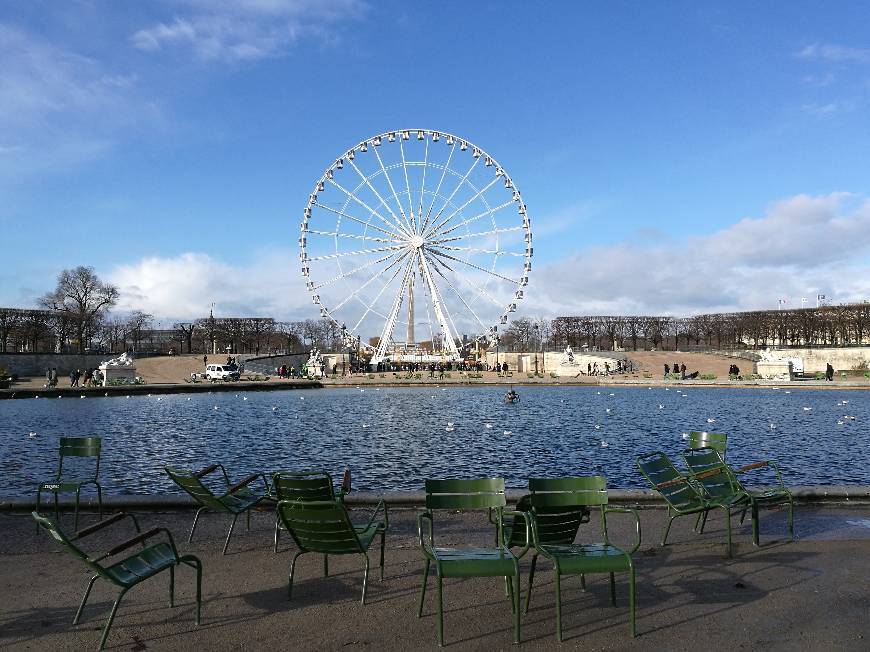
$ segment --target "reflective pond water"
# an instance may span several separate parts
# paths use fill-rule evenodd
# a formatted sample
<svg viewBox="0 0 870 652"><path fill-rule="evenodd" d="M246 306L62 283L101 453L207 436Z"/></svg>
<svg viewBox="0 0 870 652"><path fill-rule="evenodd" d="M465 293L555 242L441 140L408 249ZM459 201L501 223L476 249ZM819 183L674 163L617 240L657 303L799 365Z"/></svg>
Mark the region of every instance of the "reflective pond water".
<svg viewBox="0 0 870 652"><path fill-rule="evenodd" d="M502 475L510 486L521 487L529 476L605 474L611 487L642 487L646 484L634 465L634 455L658 449L677 455L684 445L682 434L694 429L726 432L729 436L729 461L738 464L766 458L777 459L787 484L870 484L869 393L862 391L765 389L521 387L519 404L504 404L500 387L369 388L97 398L0 400L0 495L30 496L37 482L50 479L57 460L57 439L61 436L103 435L102 483L107 494L165 493L175 491L162 469L165 464L195 468L217 461L225 462L235 480L254 470L322 468L338 476L347 464L352 470L356 490L420 489L423 478Z"/></svg>

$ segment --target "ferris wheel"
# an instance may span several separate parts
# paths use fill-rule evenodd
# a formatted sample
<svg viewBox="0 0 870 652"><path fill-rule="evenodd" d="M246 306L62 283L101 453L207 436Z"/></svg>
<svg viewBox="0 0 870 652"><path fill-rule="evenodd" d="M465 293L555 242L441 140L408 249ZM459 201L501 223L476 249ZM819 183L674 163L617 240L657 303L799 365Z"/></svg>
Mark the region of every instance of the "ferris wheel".
<svg viewBox="0 0 870 652"><path fill-rule="evenodd" d="M299 240L301 268L310 296L322 315L340 328L346 345L374 334L380 337L362 345L371 350L373 365L401 351L430 351L453 361L462 357L459 336L497 340L498 325L505 325L527 287L533 252L530 222L522 197L510 175L492 156L467 140L448 133L424 129L404 129L373 136L342 152L317 181L304 209Z"/></svg>

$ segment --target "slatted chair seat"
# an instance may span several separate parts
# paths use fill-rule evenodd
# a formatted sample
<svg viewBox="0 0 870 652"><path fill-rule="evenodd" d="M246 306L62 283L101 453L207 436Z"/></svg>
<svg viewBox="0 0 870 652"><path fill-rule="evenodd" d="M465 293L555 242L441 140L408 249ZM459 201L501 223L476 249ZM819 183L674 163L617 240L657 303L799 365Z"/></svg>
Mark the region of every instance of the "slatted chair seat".
<svg viewBox="0 0 870 652"><path fill-rule="evenodd" d="M36 503L36 513L41 511L42 493L51 493L54 497L55 520L59 520L59 494L66 493L75 493L74 522L74 528L78 530L78 521L81 489L86 486L93 485L97 492L98 514L102 520L102 497L101 486L98 480L101 455L101 437L61 437L59 443L59 462L57 471L54 479L49 481L40 483L37 490ZM86 475L78 475L83 473L83 469L79 468L72 469L64 468L64 464L69 458L78 459L82 464L89 458L94 461L93 472ZM37 532L41 529L37 526Z"/></svg>
<svg viewBox="0 0 870 652"><path fill-rule="evenodd" d="M566 575L580 575L581 587L585 588L585 574L609 573L611 602L616 605L615 572L627 572L629 582L629 623L631 636L635 636L635 573L631 556L640 545L641 536L639 515L632 509L608 507L606 480L602 475L585 477L533 478L529 480L529 495L520 500L519 505L528 509L534 553L531 564L525 609L529 609L538 556L542 556L554 564L555 578L557 639L562 642L561 576ZM607 528L607 514L616 512L633 514L636 523L637 537L635 545L629 552L609 542ZM603 542L575 542L580 524L589 520L590 508L600 508Z"/></svg>
<svg viewBox="0 0 870 652"><path fill-rule="evenodd" d="M324 575L328 576L328 555L342 555L357 554L364 558L364 571L361 603L365 604L369 566L368 553L375 538L380 535L380 579L383 580L384 566L385 534L389 527L388 512L385 504L382 500L371 513L369 523L356 527L351 523L345 505L339 501L309 501L297 499L278 501L277 514L284 527L293 539L298 549L291 562L287 597L292 597L294 574L299 557L308 553L319 553L324 555ZM383 520L378 520L377 515L383 513Z"/></svg>
<svg viewBox="0 0 870 652"><path fill-rule="evenodd" d="M344 498L351 490L351 482L350 471L346 469L340 487L334 486L332 478L328 472L319 470L299 471L280 471L272 474L271 493L271 498L278 502L283 500L292 501L298 500L307 501L338 501L343 502ZM274 550L277 554L279 537L281 529L281 520L276 512L274 539ZM328 562L325 557L325 563L328 569Z"/></svg>
<svg viewBox="0 0 870 652"><path fill-rule="evenodd" d="M713 509L723 509L726 521L726 548L728 557L732 556L731 511L735 509L745 510L750 504L750 499L747 493L741 490L736 490L730 485L721 487L713 493L706 492L694 474L688 477L679 472L667 455L659 451L636 457L636 464L642 474L668 504L668 521L660 545L665 546L672 522L678 517L694 514L700 515L701 532L708 512ZM694 530L698 531L697 521Z"/></svg>
<svg viewBox="0 0 870 652"><path fill-rule="evenodd" d="M233 518L221 553L225 555L238 515L246 514L247 529L250 529L250 510L263 501L270 499L270 486L264 475L260 473L253 473L231 486L226 469L220 464L213 464L197 472L165 466L165 470L171 479L200 505L197 511L189 534L188 543L190 543L202 512L209 510L231 514ZM219 470L222 474L222 478L226 487L225 491L217 495L203 482L203 478ZM250 485L259 479L263 481L263 489L253 489Z"/></svg>
<svg viewBox="0 0 870 652"><path fill-rule="evenodd" d="M683 458L692 475L692 479L700 485L711 501L719 501L725 498L740 495L745 497L743 508L745 517L746 502L751 511L752 525L752 539L755 546L759 546L759 522L758 507L760 503L769 504L788 504L788 527L790 538L794 540L794 501L791 493L784 485L777 465L771 460L760 461L734 470L724 461L724 457L718 449L710 447L688 449L684 451ZM745 488L737 475L764 468L770 468L774 473L779 486L756 488ZM706 514L701 523L702 532L706 518Z"/></svg>
<svg viewBox="0 0 870 652"><path fill-rule="evenodd" d="M141 533L137 519L131 514L119 513L77 532L72 536L68 536L53 522L34 511L32 515L38 527L45 530L71 554L82 562L93 574L73 620L73 626L78 624L92 588L96 580L102 578L120 588L103 631L99 646L100 651L104 647L121 600L128 590L166 570L170 572L170 607L174 606L175 569L181 565L189 566L196 571L196 625L200 625L202 564L195 555L179 555L170 532L164 528L155 528ZM138 534L113 547L100 556L90 556L78 546L79 541L97 532L130 518ZM142 549L117 561L107 564L106 560L116 558L121 553L140 544ZM165 540L148 546L147 541L157 536L165 536Z"/></svg>
<svg viewBox="0 0 870 652"><path fill-rule="evenodd" d="M523 552L528 549L530 539L527 515L518 511L505 511L504 478L482 478L478 479L429 479L425 480L426 510L418 515L418 530L419 544L425 560L423 579L418 608L418 617L422 617L430 568L434 565L436 584L437 606L437 638L439 647L444 644L442 590L444 577L505 577L514 616L514 643L520 643L519 568L519 557L510 550L503 520L505 515L513 516L515 522L513 529L517 530L516 521L521 520L526 522L523 539L526 543ZM491 547L470 546L456 547L442 547L435 544L435 513L456 510L486 510L495 529L495 545ZM424 538L423 521L428 522L428 536Z"/></svg>

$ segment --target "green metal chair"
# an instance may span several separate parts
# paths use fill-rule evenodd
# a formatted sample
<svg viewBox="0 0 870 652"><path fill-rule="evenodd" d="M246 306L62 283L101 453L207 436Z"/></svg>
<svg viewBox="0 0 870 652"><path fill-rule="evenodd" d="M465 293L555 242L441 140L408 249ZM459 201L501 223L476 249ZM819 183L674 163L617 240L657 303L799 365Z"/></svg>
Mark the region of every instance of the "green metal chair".
<svg viewBox="0 0 870 652"><path fill-rule="evenodd" d="M351 492L351 484L350 473L346 469L341 486L335 488L331 475L325 471L302 471L298 472L280 471L273 474L272 479L272 498L277 501L285 500L290 501L298 500L309 501L336 501L343 502L344 496ZM276 516L274 540L274 550L277 554L279 534L282 526L276 510Z"/></svg>
<svg viewBox="0 0 870 652"><path fill-rule="evenodd" d="M725 462L719 451L711 447L704 447L696 449L687 449L682 456L694 479L701 485L708 496L713 497L740 492L748 496L751 513L753 545L759 546L758 504L778 505L785 504L789 505L788 526L790 538L794 540L794 501L791 492L785 487L776 463L771 460L757 462L732 470ZM756 489L747 489L741 482L737 475L764 468L771 468L779 486ZM700 525L702 532L706 514Z"/></svg>
<svg viewBox="0 0 870 652"><path fill-rule="evenodd" d="M81 488L88 485L95 485L97 492L99 517L102 521L102 505L101 486L98 481L101 452L101 437L85 437L81 438L61 437L59 448L59 463L55 479L40 484L37 491L36 504L36 511L40 513L42 493L47 491L54 494L55 519L59 521L59 507L58 494L75 492L75 515L74 528L78 529L78 520ZM64 470L64 462L66 458L94 458L93 474L84 478L69 477L69 469Z"/></svg>
<svg viewBox="0 0 870 652"><path fill-rule="evenodd" d="M583 588L585 588L584 575L592 573L609 573L611 604L616 605L615 572L628 572L629 581L630 632L633 638L636 634L635 619L635 573L631 555L639 548L641 541L640 518L634 509L609 507L606 480L602 475L589 477L535 478L529 480L528 503L530 507L531 528L534 553L532 558L525 609L528 613L538 555L548 558L555 566L556 616L557 639L562 642L561 576L566 575L580 575ZM607 528L608 513L627 513L635 516L637 539L633 548L628 552L610 543ZM574 543L583 515L589 513L590 507L600 507L603 543Z"/></svg>
<svg viewBox="0 0 870 652"><path fill-rule="evenodd" d="M171 479L197 502L201 505L197 511L189 534L188 543L191 541L201 513L206 510L233 514L233 519L228 532L222 554L226 554L229 542L238 516L244 512L247 517L247 529L250 530L250 510L261 502L270 498L270 490L268 482L262 473L253 473L235 484L231 485L225 468L220 464L213 464L197 472L165 466L165 470ZM204 484L202 479L218 470L221 470L226 490L216 495L209 487ZM263 491L256 491L247 486L259 478L263 480L264 486Z"/></svg>
<svg viewBox="0 0 870 652"><path fill-rule="evenodd" d="M290 566L288 597L292 597L293 578L297 560L301 555L313 552L324 554L324 576L328 576L327 555L359 554L365 561L361 603L365 604L369 566L368 552L376 536L380 534L380 577L383 581L385 534L389 526L387 508L383 501L379 502L365 526L355 526L351 523L345 506L339 500L325 501L281 500L277 506L278 516L298 547ZM375 520L379 512L383 512L384 521Z"/></svg>
<svg viewBox="0 0 870 652"><path fill-rule="evenodd" d="M719 433L692 431L689 434L689 449L697 449L707 447L717 450L725 460L727 451L727 434L723 433Z"/></svg>
<svg viewBox="0 0 870 652"><path fill-rule="evenodd" d="M726 538L727 556L732 557L731 511L737 509L742 510L749 506L749 497L744 491L724 492L718 496L707 496L693 478L685 476L679 472L665 453L657 451L636 458L636 464L643 475L667 503L669 519L660 545L665 545L673 520L681 516L696 514L706 515L712 509L721 509L725 512L726 526Z"/></svg>
<svg viewBox="0 0 870 652"><path fill-rule="evenodd" d="M73 626L78 624L91 590L96 580L100 577L121 589L113 605L107 622L104 628L98 649L103 650L121 600L128 591L138 584L168 569L170 574L170 607L174 607L175 568L182 564L192 567L196 572L196 625L200 625L202 564L198 558L192 555L179 555L170 532L164 528L154 528L142 533L133 514L118 513L69 537L53 522L34 511L32 515L38 526L49 532L68 552L81 561L94 573L89 582L85 593L73 620ZM116 545L101 555L92 557L85 553L76 543L82 539L127 518L132 519L137 535ZM130 548L141 544L142 549L134 554L110 563L107 560ZM152 545L146 545L146 541L162 533L168 539Z"/></svg>
<svg viewBox="0 0 870 652"><path fill-rule="evenodd" d="M514 615L514 643L520 643L520 587L519 560L529 548L530 540L528 521L525 530L525 545L518 555L514 555L507 545L503 517L507 515L526 520L526 514L518 511L505 511L504 478L483 478L477 479L425 480L426 510L418 515L418 531L419 543L425 559L424 573L417 616L421 618L430 568L434 563L437 581L438 643L440 647L444 644L442 586L444 577L505 577ZM442 510L492 510L496 532L496 544L492 547L472 547L452 548L435 546L434 523L434 512ZM424 540L423 520L428 522L428 541Z"/></svg>

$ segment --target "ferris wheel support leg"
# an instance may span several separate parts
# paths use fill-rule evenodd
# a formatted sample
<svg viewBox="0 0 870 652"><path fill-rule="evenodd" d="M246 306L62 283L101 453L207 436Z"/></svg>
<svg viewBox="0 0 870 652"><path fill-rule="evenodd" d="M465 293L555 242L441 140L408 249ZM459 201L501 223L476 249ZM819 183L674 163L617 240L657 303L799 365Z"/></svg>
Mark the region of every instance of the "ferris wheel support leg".
<svg viewBox="0 0 870 652"><path fill-rule="evenodd" d="M443 332L448 351L452 358L459 360L460 358L454 335L450 328L448 321L445 317L445 312L438 289L433 280L430 269L425 257L422 252L418 252L418 256L424 279L427 284L438 322Z"/></svg>
<svg viewBox="0 0 870 652"><path fill-rule="evenodd" d="M401 284L388 319L382 331L380 339L374 355L371 360L370 364L376 364L384 359L390 342L395 324L413 269L413 257L409 261Z"/></svg>

